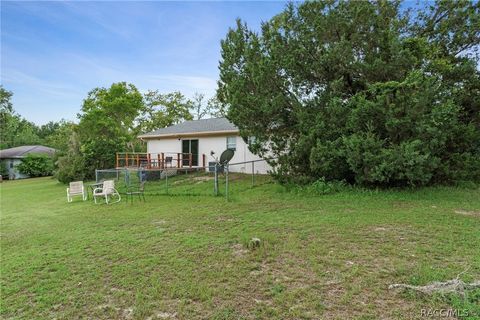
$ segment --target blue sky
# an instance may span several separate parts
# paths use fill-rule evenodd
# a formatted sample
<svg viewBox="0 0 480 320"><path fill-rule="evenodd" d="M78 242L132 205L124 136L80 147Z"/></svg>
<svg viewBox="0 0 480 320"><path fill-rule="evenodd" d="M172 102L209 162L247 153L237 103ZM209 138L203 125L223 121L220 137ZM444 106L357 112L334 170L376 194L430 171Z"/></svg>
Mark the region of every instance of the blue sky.
<svg viewBox="0 0 480 320"><path fill-rule="evenodd" d="M15 110L29 120L41 125L51 120L57 121L62 118L74 120L88 91L99 86L107 87L114 82L125 81L133 83L142 91L157 89L164 93L178 90L190 97L195 92L205 93L208 97L214 94L218 77L218 63L220 56L220 41L238 17L247 22L250 27L259 28L261 21L267 20L284 8L286 2L136 2L45 2L1 1L1 81L4 87L14 93L13 101Z"/></svg>

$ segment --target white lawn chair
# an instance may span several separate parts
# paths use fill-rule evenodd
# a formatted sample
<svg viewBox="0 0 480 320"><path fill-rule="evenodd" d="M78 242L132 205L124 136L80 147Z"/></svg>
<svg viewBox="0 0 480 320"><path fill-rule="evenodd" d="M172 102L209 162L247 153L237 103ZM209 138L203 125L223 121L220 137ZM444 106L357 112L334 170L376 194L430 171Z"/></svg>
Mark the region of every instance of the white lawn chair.
<svg viewBox="0 0 480 320"><path fill-rule="evenodd" d="M93 195L95 203L97 204L97 197L104 197L105 199L106 204L109 204L109 198L110 196L114 201L110 203L115 203L120 201L121 197L117 190L114 187L114 181L112 180L107 180L103 182L103 187L101 188L97 188L93 190Z"/></svg>
<svg viewBox="0 0 480 320"><path fill-rule="evenodd" d="M77 181L73 182L70 182L69 186L67 189L67 199L68 203L73 201L73 196L77 196L78 195L82 196L83 201L87 200L87 193L84 187L83 182L84 181Z"/></svg>

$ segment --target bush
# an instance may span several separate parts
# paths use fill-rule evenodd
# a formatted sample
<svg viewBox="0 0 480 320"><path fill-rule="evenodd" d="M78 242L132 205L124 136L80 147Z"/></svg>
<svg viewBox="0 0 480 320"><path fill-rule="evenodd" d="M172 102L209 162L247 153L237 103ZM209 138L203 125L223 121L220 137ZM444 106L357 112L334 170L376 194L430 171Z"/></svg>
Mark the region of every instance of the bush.
<svg viewBox="0 0 480 320"><path fill-rule="evenodd" d="M217 94L220 101L229 107L227 117L239 128L241 136L256 136L253 152L265 157L274 168L276 179L283 183L310 184L323 177L327 181L345 181L371 187L399 187L454 183L468 180L480 183L480 74L477 55L468 52L478 45L478 36L467 32L477 22L480 7L469 2L437 1L430 6L423 6L415 16L406 17L399 1L310 1L287 5L284 11L263 24L257 33L239 20L221 43L220 79ZM437 20L439 12L443 12L441 21Z"/></svg>
<svg viewBox="0 0 480 320"><path fill-rule="evenodd" d="M58 159L56 162L56 167L55 176L59 181L63 183L67 183L78 180L83 180L86 176L86 170L85 159L83 154L80 149L80 143L78 135L75 131L72 131L69 140L68 145L68 149L65 153L58 157Z"/></svg>
<svg viewBox="0 0 480 320"><path fill-rule="evenodd" d="M8 179L9 179L9 173L6 161L0 161L0 175L1 175L3 180Z"/></svg>
<svg viewBox="0 0 480 320"><path fill-rule="evenodd" d="M40 154L29 154L24 158L22 159L21 163L16 166L20 173L27 175L31 177L35 177L48 176L53 174L53 163L52 159L48 155Z"/></svg>
<svg viewBox="0 0 480 320"><path fill-rule="evenodd" d="M57 162L57 169L55 173L55 177L62 183L67 183L78 180L83 180L85 177L85 162L83 156L79 154L68 154L59 158Z"/></svg>

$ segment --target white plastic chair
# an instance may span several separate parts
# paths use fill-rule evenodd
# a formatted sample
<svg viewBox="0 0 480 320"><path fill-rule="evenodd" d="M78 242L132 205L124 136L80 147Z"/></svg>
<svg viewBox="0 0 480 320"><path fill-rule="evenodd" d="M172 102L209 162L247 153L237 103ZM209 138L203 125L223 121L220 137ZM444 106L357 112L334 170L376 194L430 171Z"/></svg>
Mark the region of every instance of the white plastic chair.
<svg viewBox="0 0 480 320"><path fill-rule="evenodd" d="M114 181L112 180L107 180L103 182L103 184L102 188L97 188L93 190L93 195L95 203L97 204L97 197L104 197L105 199L106 204L113 203L115 203L121 201L121 197L119 193L114 187ZM109 202L109 197L110 197L114 200L113 202Z"/></svg>
<svg viewBox="0 0 480 320"><path fill-rule="evenodd" d="M67 189L67 200L69 203L73 201L73 196L77 196L78 195L82 196L83 201L87 200L87 193L84 187L83 182L84 181L76 181L74 182L70 182L69 186Z"/></svg>

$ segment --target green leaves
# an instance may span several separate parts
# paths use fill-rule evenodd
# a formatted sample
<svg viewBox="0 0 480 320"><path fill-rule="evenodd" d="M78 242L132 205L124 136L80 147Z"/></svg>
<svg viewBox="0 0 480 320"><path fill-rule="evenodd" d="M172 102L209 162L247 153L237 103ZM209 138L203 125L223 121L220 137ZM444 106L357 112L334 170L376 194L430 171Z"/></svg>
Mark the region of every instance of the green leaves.
<svg viewBox="0 0 480 320"><path fill-rule="evenodd" d="M47 176L52 175L53 171L53 164L52 160L49 156L42 154L29 154L20 161L22 162L17 165L17 169L22 173L27 175L31 177L36 177Z"/></svg>
<svg viewBox="0 0 480 320"><path fill-rule="evenodd" d="M192 120L193 116L190 112L193 107L193 103L189 100L181 93L177 91L170 93L162 94L157 90L153 91L148 91L144 96L144 107L137 121L138 125L136 132L138 133L142 133L173 125L188 120Z"/></svg>
<svg viewBox="0 0 480 320"><path fill-rule="evenodd" d="M479 170L471 169L480 163L480 135L480 76L472 50L478 49L478 28L473 27L479 19L478 3L442 1L411 16L400 10L400 1L323 1L287 5L284 11L262 25L261 33L257 34L239 20L222 42L222 55L218 96L222 103L230 106L227 117L239 127L243 136L257 136L256 151L261 155L276 156L276 171L283 181L294 180L303 182L314 181L322 177L372 185L418 185L463 179L473 172L469 179L480 179Z"/></svg>

